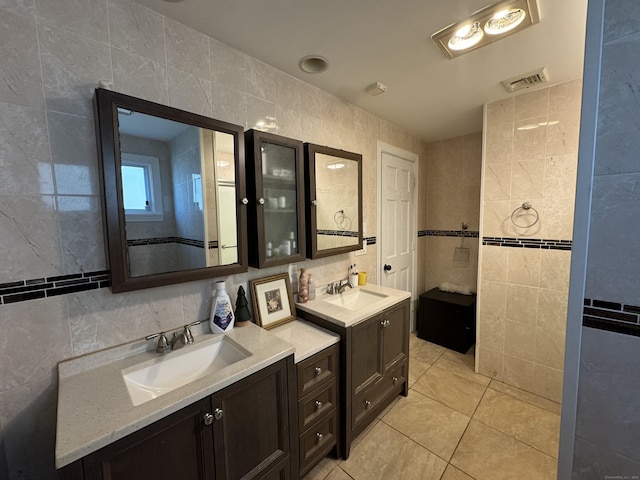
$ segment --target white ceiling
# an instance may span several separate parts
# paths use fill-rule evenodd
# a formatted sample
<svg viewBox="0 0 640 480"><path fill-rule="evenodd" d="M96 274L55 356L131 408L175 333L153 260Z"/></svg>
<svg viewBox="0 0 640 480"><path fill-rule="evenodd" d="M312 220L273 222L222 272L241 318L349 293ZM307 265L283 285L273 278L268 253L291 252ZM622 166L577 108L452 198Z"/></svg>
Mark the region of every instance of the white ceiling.
<svg viewBox="0 0 640 480"><path fill-rule="evenodd" d="M502 80L546 66L552 84L582 77L587 0L538 0L541 22L533 27L452 60L446 59L430 37L435 32L494 2L490 0L185 0L179 4L161 0L137 0L155 10L296 77L334 94L361 108L401 126L427 142L482 131L482 105L511 96L500 84ZM298 69L298 60L308 54L322 55L330 61L329 69L321 74L307 74ZM365 92L365 87L378 80L389 88L386 93L374 98Z"/></svg>

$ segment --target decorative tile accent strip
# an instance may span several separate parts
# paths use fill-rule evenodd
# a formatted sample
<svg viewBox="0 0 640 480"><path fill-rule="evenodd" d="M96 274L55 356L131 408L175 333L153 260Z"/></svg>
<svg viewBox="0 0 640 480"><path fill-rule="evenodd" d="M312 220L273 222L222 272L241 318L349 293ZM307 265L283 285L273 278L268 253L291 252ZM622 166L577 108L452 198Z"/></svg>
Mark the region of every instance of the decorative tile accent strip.
<svg viewBox="0 0 640 480"><path fill-rule="evenodd" d="M418 230L418 237L427 236L437 236L456 237L475 238L479 237L479 231L457 230Z"/></svg>
<svg viewBox="0 0 640 480"><path fill-rule="evenodd" d="M363 237L363 241L367 241L367 245L372 245L377 243L377 238L374 236L370 236L372 237Z"/></svg>
<svg viewBox="0 0 640 480"><path fill-rule="evenodd" d="M563 250L571 250L572 246L572 240L541 239L523 238L499 237L483 237L482 242L483 245L507 247L524 248L552 249Z"/></svg>
<svg viewBox="0 0 640 480"><path fill-rule="evenodd" d="M107 269L102 271L88 272L68 275L54 276L0 284L0 305L19 302L29 300L49 297L88 290L102 288L110 286L110 273Z"/></svg>
<svg viewBox="0 0 640 480"><path fill-rule="evenodd" d="M339 236L358 237L358 233L357 231L335 230L324 230L318 229L316 233L320 235Z"/></svg>
<svg viewBox="0 0 640 480"><path fill-rule="evenodd" d="M134 239L127 240L127 246L138 246L162 244L175 243L188 245L200 248L204 248L204 242L205 241L180 237L152 237L154 238ZM208 241L208 248L211 249L218 248L218 241Z"/></svg>
<svg viewBox="0 0 640 480"><path fill-rule="evenodd" d="M583 325L588 327L615 332L628 335L636 336L640 336L640 306L630 305L608 301L589 299L585 299L583 309Z"/></svg>

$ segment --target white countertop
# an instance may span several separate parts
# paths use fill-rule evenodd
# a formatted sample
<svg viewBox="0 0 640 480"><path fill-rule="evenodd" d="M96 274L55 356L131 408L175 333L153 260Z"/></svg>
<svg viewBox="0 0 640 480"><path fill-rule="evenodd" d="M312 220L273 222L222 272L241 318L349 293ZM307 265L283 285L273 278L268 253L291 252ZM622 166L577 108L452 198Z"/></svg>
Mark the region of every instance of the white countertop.
<svg viewBox="0 0 640 480"><path fill-rule="evenodd" d="M113 442L232 384L294 353L294 346L269 332L252 324L246 327L236 328L225 334L253 354L225 368L222 373L218 371L137 406L133 406L122 375L122 370L151 360L181 352L192 347L188 346L174 352L159 354L154 351L147 351L150 342L138 341L62 362L58 366L59 381L55 460L57 469L67 465ZM196 345L217 340L221 335L204 334L195 336Z"/></svg>
<svg viewBox="0 0 640 480"><path fill-rule="evenodd" d="M296 309L307 312L330 322L346 328L354 325L365 320L387 308L402 302L403 300L411 298L411 293L406 291L381 286L373 284L368 285L351 289L346 289L343 294L337 294L333 295L325 293L316 296L316 299L305 303L296 303ZM367 305L356 311L350 310L337 305L331 304L326 300L333 300L342 295L349 295L355 292L356 289L361 289L365 291L369 291L386 296Z"/></svg>
<svg viewBox="0 0 640 480"><path fill-rule="evenodd" d="M331 332L320 327L300 319L295 320L275 328L269 332L294 345L295 349L295 363L298 363L325 349L339 342L341 337L338 334Z"/></svg>

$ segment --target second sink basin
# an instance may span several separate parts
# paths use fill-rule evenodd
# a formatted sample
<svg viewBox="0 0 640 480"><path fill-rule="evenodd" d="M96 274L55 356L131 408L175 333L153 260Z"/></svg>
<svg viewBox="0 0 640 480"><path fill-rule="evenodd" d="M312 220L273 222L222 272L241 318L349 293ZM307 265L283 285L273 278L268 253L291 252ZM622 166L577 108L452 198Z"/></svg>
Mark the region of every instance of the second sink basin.
<svg viewBox="0 0 640 480"><path fill-rule="evenodd" d="M140 365L126 369L122 373L124 380L133 403L136 406L167 393L212 373L217 372L239 361L249 357L252 354L227 336L221 336L216 339L203 345L189 345L178 351L171 352L166 355Z"/></svg>
<svg viewBox="0 0 640 480"><path fill-rule="evenodd" d="M332 298L326 300L328 303L345 308L349 310L356 311L369 306L378 301L387 298L387 295L381 293L375 292L360 288L356 288L340 294Z"/></svg>

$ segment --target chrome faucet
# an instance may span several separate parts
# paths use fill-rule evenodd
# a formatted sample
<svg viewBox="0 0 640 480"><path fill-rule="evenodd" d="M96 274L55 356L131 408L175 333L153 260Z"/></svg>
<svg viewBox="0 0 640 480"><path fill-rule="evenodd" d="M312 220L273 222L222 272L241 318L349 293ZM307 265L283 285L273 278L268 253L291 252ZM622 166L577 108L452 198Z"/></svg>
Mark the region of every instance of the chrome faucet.
<svg viewBox="0 0 640 480"><path fill-rule="evenodd" d="M349 278L345 279L343 279L338 282L339 283L337 291L337 293L341 293L344 291L345 287L353 288L350 282L349 283Z"/></svg>
<svg viewBox="0 0 640 480"><path fill-rule="evenodd" d="M343 292L346 287L353 288L349 281L348 276L346 279L342 279L338 281L331 283L327 284L327 293L332 294L339 294Z"/></svg>
<svg viewBox="0 0 640 480"><path fill-rule="evenodd" d="M145 337L146 340L150 340L157 337L158 339L156 347L156 353L165 353L171 350L175 350L194 343L194 338L190 329L190 327L200 324L202 321L197 321L183 326L183 331L181 332L175 331L170 342L168 340L165 332L156 333Z"/></svg>

